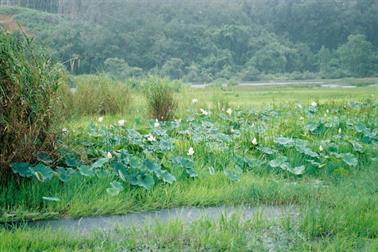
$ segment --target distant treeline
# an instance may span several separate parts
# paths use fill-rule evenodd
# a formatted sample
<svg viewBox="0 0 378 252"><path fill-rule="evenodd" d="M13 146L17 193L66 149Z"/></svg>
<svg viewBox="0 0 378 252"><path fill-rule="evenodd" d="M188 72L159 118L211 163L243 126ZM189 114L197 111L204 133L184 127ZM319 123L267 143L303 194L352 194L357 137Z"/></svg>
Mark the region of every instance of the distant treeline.
<svg viewBox="0 0 378 252"><path fill-rule="evenodd" d="M378 1L374 0L228 0L60 0L26 0L10 1L0 0L0 4L12 4L50 12L55 14L37 13L25 10L22 15L19 10L16 17L27 26L50 48L53 55L62 62L66 62L69 70L76 74L106 71L118 78L136 77L148 73L160 74L174 78L183 78L189 81L198 82L209 81L221 78L229 79L252 80L282 76L289 78L335 78L349 76L361 77L378 75Z"/></svg>

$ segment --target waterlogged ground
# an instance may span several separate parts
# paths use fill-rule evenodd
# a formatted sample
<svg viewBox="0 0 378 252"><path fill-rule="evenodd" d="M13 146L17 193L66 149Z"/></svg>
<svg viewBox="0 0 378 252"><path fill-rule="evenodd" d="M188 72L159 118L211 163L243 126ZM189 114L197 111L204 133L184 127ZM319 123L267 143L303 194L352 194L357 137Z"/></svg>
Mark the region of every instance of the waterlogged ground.
<svg viewBox="0 0 378 252"><path fill-rule="evenodd" d="M222 218L230 218L234 215L238 216L240 220L245 222L254 218L258 217L272 221L276 221L285 218L299 218L299 210L294 206L269 206L247 207L228 207L223 206L219 207L197 208L181 208L167 209L142 213L131 213L126 215L95 217L86 217L75 220L70 219L43 221L30 222L25 225L30 228L49 228L58 231L58 230L70 233L77 233L81 235L88 235L97 232L106 232L111 233L118 229L141 228L176 221L187 225L199 220L204 219L211 221L218 221Z"/></svg>
<svg viewBox="0 0 378 252"><path fill-rule="evenodd" d="M30 179L21 184L13 183L0 194L2 222L65 218L61 220L36 223L39 229L0 230L1 237L0 250L15 251L31 247L37 250L80 250L117 251L127 249L141 251L180 250L284 251L376 251L378 246L378 169L378 105L375 99L376 89L357 88L352 90L347 89L334 100L330 95L319 100L310 98L317 90L306 91L311 95L290 103L283 101L291 90L282 90L282 100L277 103L256 108L245 106L257 100L249 101L246 94L240 95L239 107L220 99L209 107L202 101L203 96L190 97L177 120L171 122L149 121L137 117L125 120L122 116L115 117L93 118L75 125L70 124L62 130L59 147L61 154L59 160L39 152L40 164L13 163L14 172ZM115 222L120 225L115 229L116 238L103 232L96 237L75 237L63 238L55 230L61 228L71 233L75 230L85 234L98 228L110 231ZM240 213L231 214L235 205L245 205ZM163 222L144 228L155 217ZM294 90L292 96L303 94L304 90ZM287 213L286 205L296 206ZM194 94L209 92L200 90ZM265 97L265 91L257 94ZM38 243L34 237L41 237Z"/></svg>

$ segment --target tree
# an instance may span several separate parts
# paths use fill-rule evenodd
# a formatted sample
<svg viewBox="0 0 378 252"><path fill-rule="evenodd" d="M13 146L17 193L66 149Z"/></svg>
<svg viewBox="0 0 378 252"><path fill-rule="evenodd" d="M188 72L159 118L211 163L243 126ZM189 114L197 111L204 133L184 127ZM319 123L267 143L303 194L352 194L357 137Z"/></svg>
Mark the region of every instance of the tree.
<svg viewBox="0 0 378 252"><path fill-rule="evenodd" d="M164 64L161 70L161 74L164 76L169 77L172 79L181 79L184 73L184 62L179 58L171 58Z"/></svg>
<svg viewBox="0 0 378 252"><path fill-rule="evenodd" d="M130 67L126 61L122 59L116 58L108 58L104 63L104 67L106 72L110 74L113 77L120 80L124 80L130 78L134 78L139 77L143 75L143 69L136 67Z"/></svg>
<svg viewBox="0 0 378 252"><path fill-rule="evenodd" d="M377 66L375 61L375 57L376 57L373 45L368 41L366 39L365 35L358 34L348 36L347 42L338 48L337 50L342 68L349 72L351 74L355 76L362 77L368 76L373 73L377 71Z"/></svg>

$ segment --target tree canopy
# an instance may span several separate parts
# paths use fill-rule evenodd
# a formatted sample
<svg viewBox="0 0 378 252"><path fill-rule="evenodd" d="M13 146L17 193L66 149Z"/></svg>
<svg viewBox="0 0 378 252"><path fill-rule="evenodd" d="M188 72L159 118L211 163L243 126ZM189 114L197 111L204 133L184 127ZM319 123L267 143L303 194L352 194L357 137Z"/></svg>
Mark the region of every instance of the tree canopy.
<svg viewBox="0 0 378 252"><path fill-rule="evenodd" d="M210 81L218 78L252 80L272 75L292 74L299 76L310 73L327 78L347 76L369 76L378 74L377 54L378 42L378 2L373 0L237 0L233 1L223 0L144 0L7 0L0 0L0 4L16 5L38 10L38 12L27 9L4 7L0 8L0 13L12 13L16 19L25 25L49 48L56 59L65 63L70 71L75 74L109 71L119 77L125 78L151 72L175 78L183 78L189 81Z"/></svg>

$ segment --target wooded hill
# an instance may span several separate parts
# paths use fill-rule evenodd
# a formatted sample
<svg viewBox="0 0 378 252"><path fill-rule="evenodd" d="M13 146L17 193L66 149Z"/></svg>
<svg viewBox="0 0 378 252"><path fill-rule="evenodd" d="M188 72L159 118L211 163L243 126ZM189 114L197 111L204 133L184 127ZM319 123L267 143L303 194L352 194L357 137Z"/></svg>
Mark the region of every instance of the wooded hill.
<svg viewBox="0 0 378 252"><path fill-rule="evenodd" d="M54 58L65 63L70 71L75 74L92 73L102 71L107 71L117 78L137 77L149 73L161 74L176 79L182 78L194 82L206 82L221 78L227 79L250 80L284 77L293 79L306 78L334 78L351 76L358 77L374 76L378 74L378 2L373 0L291 0L212 0L208 1L198 0L105 0L53 0L49 1L35 0L0 0L0 14L12 16L31 31L39 41L49 48ZM28 8L8 7L14 5Z"/></svg>

